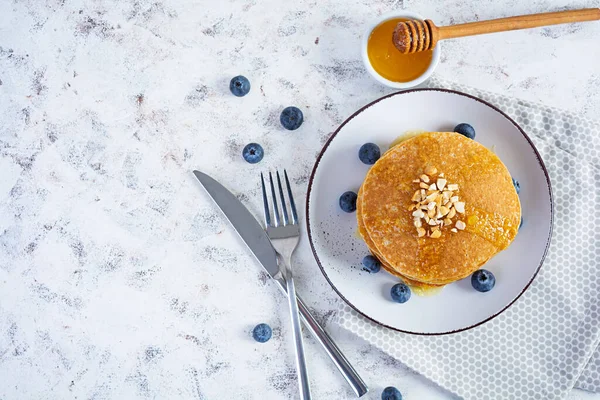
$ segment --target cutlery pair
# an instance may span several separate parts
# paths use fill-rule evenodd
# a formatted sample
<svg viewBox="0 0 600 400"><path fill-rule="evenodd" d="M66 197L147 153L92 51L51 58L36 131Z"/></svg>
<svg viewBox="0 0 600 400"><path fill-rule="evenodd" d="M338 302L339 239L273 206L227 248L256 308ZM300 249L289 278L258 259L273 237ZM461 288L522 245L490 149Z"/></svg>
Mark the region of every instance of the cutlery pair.
<svg viewBox="0 0 600 400"><path fill-rule="evenodd" d="M305 326L326 352L359 398L368 392L367 386L329 336L315 319L301 299L295 295L295 289L291 267L291 257L298 243L300 234L297 213L287 173L284 174L290 208L290 214L287 209L284 192L279 173L276 174L280 199L278 203L272 175L268 174L273 205L272 214L269 205L264 177L261 175L265 222L264 229L240 201L217 181L202 172L194 171L196 177L222 211L257 259L285 294L292 293L288 297L291 315L296 354L296 361L302 399L311 399L298 314L299 313Z"/></svg>

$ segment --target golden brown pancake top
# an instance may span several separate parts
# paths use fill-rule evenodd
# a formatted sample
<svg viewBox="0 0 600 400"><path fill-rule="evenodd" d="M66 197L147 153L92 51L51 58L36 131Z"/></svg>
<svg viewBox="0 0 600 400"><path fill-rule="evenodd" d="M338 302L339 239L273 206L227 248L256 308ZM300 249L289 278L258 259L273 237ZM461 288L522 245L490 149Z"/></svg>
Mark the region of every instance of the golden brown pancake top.
<svg viewBox="0 0 600 400"><path fill-rule="evenodd" d="M393 268L398 274L420 282L435 284L446 284L469 275L499 251L507 247L516 236L520 220L520 204L508 170L496 155L482 145L457 133L447 132L428 132L405 141L386 152L370 170L363 184L358 201L362 218L358 227L368 235L367 244L385 263L387 268ZM461 218L467 225L465 230L451 233L448 227L443 227L441 238L417 237L411 213L408 209L413 194L418 188L413 181L423 173L428 165L444 173L448 181L459 185L459 196L465 203L465 215Z"/></svg>

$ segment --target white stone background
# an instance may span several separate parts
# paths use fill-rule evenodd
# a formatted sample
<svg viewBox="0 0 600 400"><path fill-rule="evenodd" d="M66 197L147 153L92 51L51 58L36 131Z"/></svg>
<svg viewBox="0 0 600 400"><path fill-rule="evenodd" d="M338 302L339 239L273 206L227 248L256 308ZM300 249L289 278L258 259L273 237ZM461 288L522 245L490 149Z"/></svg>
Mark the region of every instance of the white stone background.
<svg viewBox="0 0 600 400"><path fill-rule="evenodd" d="M319 149L335 127L360 106L390 91L373 81L364 70L360 56L360 37L367 22L381 13L404 7L419 12L440 25L567 8L599 7L599 1L433 0L411 1L356 0L344 1L235 1L1 0L0 5L0 399L295 399L297 391L286 304L274 284L270 282L191 175L191 169L203 169L230 187L254 212L260 211L258 173L277 166L287 167L294 177L297 196L305 193L308 175ZM574 111L597 120L600 109L600 22L459 39L445 43L437 76ZM383 386L396 385L408 400L453 398L375 348L327 323L340 300L322 277L304 239L297 254L297 287L372 389L368 399L378 399ZM306 342L314 399L353 399L350 389L311 338ZM298 131L286 132L278 124L279 111L290 104L302 108L306 121ZM241 159L241 148L251 140L261 143L267 153L262 163L252 166ZM228 93L228 80L239 73L248 77L253 85L249 95L239 99ZM265 345L252 341L249 330L261 321L274 327L274 338ZM569 400L600 399L598 395L573 390Z"/></svg>

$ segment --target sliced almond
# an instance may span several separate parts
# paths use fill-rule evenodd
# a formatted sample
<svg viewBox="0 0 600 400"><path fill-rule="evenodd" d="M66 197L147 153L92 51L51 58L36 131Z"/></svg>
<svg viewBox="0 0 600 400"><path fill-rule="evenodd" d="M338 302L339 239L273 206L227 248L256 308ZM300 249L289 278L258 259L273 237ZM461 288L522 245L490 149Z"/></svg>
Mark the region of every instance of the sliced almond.
<svg viewBox="0 0 600 400"><path fill-rule="evenodd" d="M437 225L437 221L436 220L432 218L432 219L429 220L428 225L433 226Z"/></svg>
<svg viewBox="0 0 600 400"><path fill-rule="evenodd" d="M424 174L420 176L420 179L425 183L429 183L430 181L430 179L428 175L427 175Z"/></svg>
<svg viewBox="0 0 600 400"><path fill-rule="evenodd" d="M465 210L465 203L463 202L455 202L454 205L454 209L455 207L456 211L462 214L464 214Z"/></svg>
<svg viewBox="0 0 600 400"><path fill-rule="evenodd" d="M438 208L441 207L442 203L443 200L441 196L438 196L435 201Z"/></svg>
<svg viewBox="0 0 600 400"><path fill-rule="evenodd" d="M437 190L437 187L435 183L434 183L430 185L428 189L431 190Z"/></svg>
<svg viewBox="0 0 600 400"><path fill-rule="evenodd" d="M466 228L466 224L462 221L460 221L460 220L456 222L455 227L459 230L464 230Z"/></svg>
<svg viewBox="0 0 600 400"><path fill-rule="evenodd" d="M459 185L457 184L449 184L447 187L448 190L453 191L458 191L459 189Z"/></svg>
<svg viewBox="0 0 600 400"><path fill-rule="evenodd" d="M453 228L449 230L452 231L450 232L456 233L459 231L455 228Z"/></svg>
<svg viewBox="0 0 600 400"><path fill-rule="evenodd" d="M445 174L444 173L440 173L438 176L442 178L446 177L445 176Z"/></svg>
<svg viewBox="0 0 600 400"><path fill-rule="evenodd" d="M423 217L426 223L429 223L430 219L428 215L426 214L425 213L424 217Z"/></svg>
<svg viewBox="0 0 600 400"><path fill-rule="evenodd" d="M453 206L453 209L452 207L447 215L447 217L451 219L452 218L456 215L456 210Z"/></svg>
<svg viewBox="0 0 600 400"><path fill-rule="evenodd" d="M426 215L421 210L417 210L412 213L413 218L414 217L418 218L422 218Z"/></svg>
<svg viewBox="0 0 600 400"><path fill-rule="evenodd" d="M430 203L435 201L439 195L437 194L439 193L432 193L425 198L425 202Z"/></svg>
<svg viewBox="0 0 600 400"><path fill-rule="evenodd" d="M414 221L414 225L417 229L418 228L422 227L422 224L421 219L415 219Z"/></svg>
<svg viewBox="0 0 600 400"><path fill-rule="evenodd" d="M437 187L439 190L443 190L446 186L447 182L447 180L442 178L438 178L437 181Z"/></svg>
<svg viewBox="0 0 600 400"><path fill-rule="evenodd" d="M430 237L434 239L440 238L442 233L441 231L437 230L432 232Z"/></svg>
<svg viewBox="0 0 600 400"><path fill-rule="evenodd" d="M444 219L444 225L447 226L451 225L452 224L452 220L448 218Z"/></svg>
<svg viewBox="0 0 600 400"><path fill-rule="evenodd" d="M413 195L411 200L416 202L420 201L421 198L420 193L419 191L416 191Z"/></svg>
<svg viewBox="0 0 600 400"><path fill-rule="evenodd" d="M417 228L417 231L418 237L422 237L425 236L426 232L427 231L423 228Z"/></svg>
<svg viewBox="0 0 600 400"><path fill-rule="evenodd" d="M432 219L435 218L436 213L434 209L427 211L427 215Z"/></svg>
<svg viewBox="0 0 600 400"><path fill-rule="evenodd" d="M440 227L436 225L437 226L432 226L431 229L432 232L438 230L440 230Z"/></svg>
<svg viewBox="0 0 600 400"><path fill-rule="evenodd" d="M448 207L442 206L441 206L439 210L441 214L445 216L446 215L449 213L450 209Z"/></svg>
<svg viewBox="0 0 600 400"><path fill-rule="evenodd" d="M435 167L431 166L427 166L424 171L425 173L426 174L431 175L435 175L437 173L437 169Z"/></svg>
<svg viewBox="0 0 600 400"><path fill-rule="evenodd" d="M436 205L436 203L434 202L430 202L427 206L428 210L432 210L435 209Z"/></svg>
<svg viewBox="0 0 600 400"><path fill-rule="evenodd" d="M457 196L452 196L450 199L451 202L454 203L458 202L459 201L459 197Z"/></svg>
<svg viewBox="0 0 600 400"><path fill-rule="evenodd" d="M427 183L423 182L422 182L419 184L420 188L424 189L428 189L429 187L429 185Z"/></svg>
<svg viewBox="0 0 600 400"><path fill-rule="evenodd" d="M420 192L421 196L421 200L424 200L426 197L426 191L423 189L421 189Z"/></svg>
<svg viewBox="0 0 600 400"><path fill-rule="evenodd" d="M436 214L436 219L440 220L440 222L443 218L443 216L439 210L439 208Z"/></svg>

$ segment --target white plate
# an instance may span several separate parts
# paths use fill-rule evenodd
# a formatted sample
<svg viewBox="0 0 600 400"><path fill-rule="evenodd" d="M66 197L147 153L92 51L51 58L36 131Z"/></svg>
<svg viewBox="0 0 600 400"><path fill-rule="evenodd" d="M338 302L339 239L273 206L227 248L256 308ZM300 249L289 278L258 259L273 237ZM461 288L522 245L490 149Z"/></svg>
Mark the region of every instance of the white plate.
<svg viewBox="0 0 600 400"><path fill-rule="evenodd" d="M462 93L441 89L416 89L397 93L381 98L359 110L341 125L325 145L315 164L309 183L307 209L307 224L310 243L317 262L326 278L335 290L347 303L361 314L377 323L402 332L427 335L453 333L474 327L495 317L511 305L528 287L541 267L550 242L552 229L553 207L549 177L537 150L522 129L504 113L484 101ZM399 304L391 301L389 291L399 279L382 270L376 274L370 274L362 270L361 259L370 252L357 234L356 213L344 213L338 206L339 196L347 190L357 191L364 179L369 167L358 160L358 150L363 143L374 142L385 152L391 142L404 132L416 130L437 131L452 131L454 126L462 122L470 123L476 129L476 140L495 151L521 185L520 195L524 224L511 246L490 260L484 267L496 275L496 287L488 293L481 293L473 290L469 278L448 285L437 295L425 297L413 295L407 303Z"/></svg>

